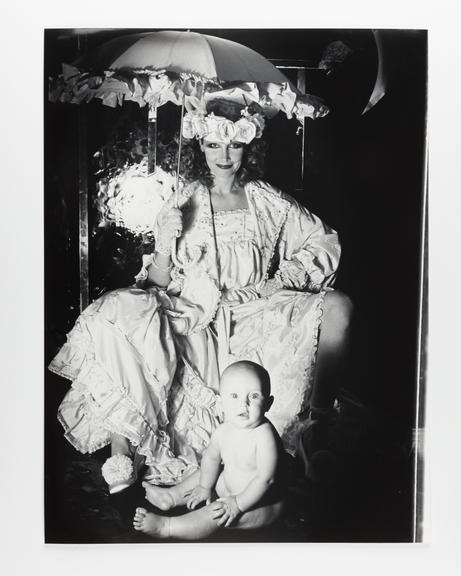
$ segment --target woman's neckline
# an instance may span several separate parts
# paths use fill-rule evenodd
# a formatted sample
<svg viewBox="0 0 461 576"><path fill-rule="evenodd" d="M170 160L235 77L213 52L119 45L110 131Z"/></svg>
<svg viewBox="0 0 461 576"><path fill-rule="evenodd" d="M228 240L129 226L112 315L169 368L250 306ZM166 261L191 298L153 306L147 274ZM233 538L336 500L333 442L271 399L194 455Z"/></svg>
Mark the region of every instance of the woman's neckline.
<svg viewBox="0 0 461 576"><path fill-rule="evenodd" d="M211 209L213 214L220 214L245 213L249 211L249 207L250 205L248 197L247 188L245 183L242 188L243 195L247 206L238 206L230 208L223 208L215 209L213 206L212 197L212 193L210 189L208 189L208 195Z"/></svg>

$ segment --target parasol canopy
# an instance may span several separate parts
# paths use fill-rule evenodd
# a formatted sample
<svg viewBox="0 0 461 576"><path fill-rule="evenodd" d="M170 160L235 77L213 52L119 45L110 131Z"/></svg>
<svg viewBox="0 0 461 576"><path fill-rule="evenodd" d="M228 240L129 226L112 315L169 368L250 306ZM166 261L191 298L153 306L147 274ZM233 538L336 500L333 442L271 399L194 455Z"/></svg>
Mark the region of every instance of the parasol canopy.
<svg viewBox="0 0 461 576"><path fill-rule="evenodd" d="M98 98L106 105L114 107L126 101L135 101L141 106L148 105L152 110L168 102L187 106L190 101L207 101L217 92L226 93L228 97L244 104L257 103L268 118L281 110L290 118L295 115L301 122L304 117L317 118L326 115L328 110L321 99L315 96L301 93L271 62L255 51L241 44L225 39L193 32L177 31L161 31L125 35L108 41L91 53L80 58L71 65L64 63L62 74L56 79L51 79L49 96L52 101L79 103Z"/></svg>
<svg viewBox="0 0 461 576"><path fill-rule="evenodd" d="M92 57L91 65L100 69L114 71L128 69L143 71L162 71L166 70L180 74L188 74L206 80L218 83L225 82L269 82L282 83L287 82L286 77L264 57L255 51L241 44L221 38L192 32L170 31L161 31L150 33L132 34L111 40L100 47Z"/></svg>

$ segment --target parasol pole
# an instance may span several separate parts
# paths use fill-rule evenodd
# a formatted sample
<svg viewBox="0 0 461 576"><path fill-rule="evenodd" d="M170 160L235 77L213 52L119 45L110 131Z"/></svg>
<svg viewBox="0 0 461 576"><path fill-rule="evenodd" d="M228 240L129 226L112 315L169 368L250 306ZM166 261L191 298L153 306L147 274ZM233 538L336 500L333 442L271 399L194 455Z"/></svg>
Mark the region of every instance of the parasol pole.
<svg viewBox="0 0 461 576"><path fill-rule="evenodd" d="M304 180L305 158L305 153L306 131L306 119L304 116L302 119L302 142L301 157L302 155L301 164L301 172L302 184L304 188Z"/></svg>
<svg viewBox="0 0 461 576"><path fill-rule="evenodd" d="M179 206L179 187L180 165L181 160L182 140L183 121L185 102L185 97L183 93L181 109L180 129L179 133L178 156L177 166L176 181L175 193L174 204L177 209ZM172 243L171 256L173 262L176 267L180 267L180 264L177 259L176 251L177 239L173 239Z"/></svg>
<svg viewBox="0 0 461 576"><path fill-rule="evenodd" d="M306 127L306 119L304 116L301 121L302 129L301 154L301 178L303 188L304 186L304 175L305 153L305 147L306 135L305 131ZM303 95L306 91L306 73L305 69L301 68L297 70L297 88Z"/></svg>
<svg viewBox="0 0 461 576"><path fill-rule="evenodd" d="M150 103L148 111L148 151L147 174L149 175L156 171L157 155L157 107L156 103Z"/></svg>
<svg viewBox="0 0 461 576"><path fill-rule="evenodd" d="M179 182L180 166L182 146L182 139L183 121L185 102L185 98L184 93L182 98L181 113L180 125L179 138L179 146L178 151L177 170L176 179L175 202L175 207L178 208L179 204Z"/></svg>

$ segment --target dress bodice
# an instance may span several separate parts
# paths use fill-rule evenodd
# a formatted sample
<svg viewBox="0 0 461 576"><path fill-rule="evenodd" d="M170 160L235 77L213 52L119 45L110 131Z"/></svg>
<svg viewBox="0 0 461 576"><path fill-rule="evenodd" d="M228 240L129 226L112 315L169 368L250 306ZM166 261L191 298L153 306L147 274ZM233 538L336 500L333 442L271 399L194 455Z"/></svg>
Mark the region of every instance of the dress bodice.
<svg viewBox="0 0 461 576"><path fill-rule="evenodd" d="M252 215L247 208L227 211L217 211L213 216L218 256L219 272L219 284L221 290L233 290L251 285L261 281L263 274L263 256L257 241L257 234L255 225Z"/></svg>

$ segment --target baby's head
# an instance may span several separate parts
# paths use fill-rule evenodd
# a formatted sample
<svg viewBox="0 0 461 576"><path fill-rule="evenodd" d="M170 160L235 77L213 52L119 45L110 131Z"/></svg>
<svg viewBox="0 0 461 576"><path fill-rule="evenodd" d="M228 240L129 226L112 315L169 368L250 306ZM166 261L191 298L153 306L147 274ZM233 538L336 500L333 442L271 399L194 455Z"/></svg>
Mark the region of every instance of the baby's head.
<svg viewBox="0 0 461 576"><path fill-rule="evenodd" d="M268 372L260 365L250 361L239 361L226 368L222 375L220 386L220 394L222 401L225 421L239 428L246 429L257 428L264 420L264 416L271 406L274 398L270 395L270 378Z"/></svg>

